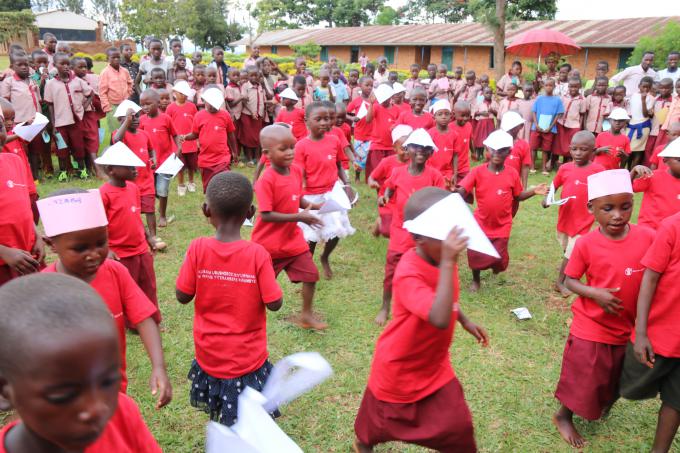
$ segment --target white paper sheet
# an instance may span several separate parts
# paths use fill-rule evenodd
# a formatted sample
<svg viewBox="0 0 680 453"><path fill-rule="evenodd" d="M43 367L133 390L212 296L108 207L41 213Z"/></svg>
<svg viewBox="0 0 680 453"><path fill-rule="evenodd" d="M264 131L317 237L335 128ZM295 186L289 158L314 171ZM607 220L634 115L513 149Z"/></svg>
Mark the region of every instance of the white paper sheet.
<svg viewBox="0 0 680 453"><path fill-rule="evenodd" d="M553 116L552 115L540 114L538 118L538 127L544 130L548 129L548 128L552 122L553 118Z"/></svg>
<svg viewBox="0 0 680 453"><path fill-rule="evenodd" d="M455 226L462 228L464 236L468 237L468 249L476 251L493 257L500 258L499 254L484 233L476 221L467 205L459 194L454 193L436 203L413 220L405 221L403 225L406 230L412 233L440 240L444 240Z"/></svg>
<svg viewBox="0 0 680 453"><path fill-rule="evenodd" d="M362 119L367 116L368 111L367 108L367 104L366 102L362 102L361 106L357 112L356 116L358 119Z"/></svg>
<svg viewBox="0 0 680 453"><path fill-rule="evenodd" d="M527 307L520 307L512 310L510 311L519 319L517 320L522 320L531 319L532 317Z"/></svg>
<svg viewBox="0 0 680 453"><path fill-rule="evenodd" d="M575 199L577 196L570 196L563 199L555 199L555 191L554 183L551 183L550 186L549 191L547 195L545 203L549 206L556 205L560 206L565 204L571 199Z"/></svg>
<svg viewBox="0 0 680 453"><path fill-rule="evenodd" d="M250 218L246 218L242 226L249 227L253 227L254 225Z"/></svg>
<svg viewBox="0 0 680 453"><path fill-rule="evenodd" d="M602 128L603 132L606 132L610 130L611 128L611 124L609 120L608 119L604 119L602 124Z"/></svg>
<svg viewBox="0 0 680 453"><path fill-rule="evenodd" d="M156 169L155 173L170 175L173 177L175 177L183 167L184 165L180 159L174 154L172 154Z"/></svg>
<svg viewBox="0 0 680 453"><path fill-rule="evenodd" d="M20 123L19 125L15 125L14 129L14 133L23 139L28 142L32 141L37 135L43 131L49 122L48 118L36 111L35 117L32 124Z"/></svg>

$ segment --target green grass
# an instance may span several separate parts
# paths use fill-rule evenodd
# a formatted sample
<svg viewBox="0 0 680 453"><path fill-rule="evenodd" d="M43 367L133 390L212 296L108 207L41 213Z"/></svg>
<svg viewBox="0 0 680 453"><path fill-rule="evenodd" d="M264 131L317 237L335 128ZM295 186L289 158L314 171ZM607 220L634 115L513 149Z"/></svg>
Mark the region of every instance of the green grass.
<svg viewBox="0 0 680 453"><path fill-rule="evenodd" d="M510 245L511 263L507 272L497 276L483 275L483 290L474 296L466 291L471 275L463 260L461 264L461 304L468 316L488 329L492 342L486 350L481 348L459 327L451 352L453 366L463 386L473 415L478 445L482 452L572 452L561 439L551 423L551 415L558 406L553 394L559 375L562 352L570 320L569 301L556 296L551 287L561 255L555 236L556 209L543 210L535 197L523 203L515 221ZM329 452L348 452L353 438L353 422L366 383L375 342L381 329L372 322L380 303L386 240L373 238L369 232L376 213L373 194L363 185L359 185L362 199L350 216L357 233L341 242L332 257L336 278L319 283L315 301L316 308L331 325L325 333L306 332L292 326L283 319L300 306L299 287L290 284L283 273L279 280L284 290L284 306L280 312L268 314L269 346L272 362L296 351L319 351L332 365L336 374L319 387L283 408L278 424L306 451ZM172 190L168 211L178 219L159 234L170 244L167 252L156 255L159 298L166 330L163 339L168 369L174 388L174 400L168 407L156 412L148 387L149 364L138 336L128 336L128 359L129 393L140 405L147 423L165 451L183 453L203 451L207 416L189 406L187 373L193 356L192 324L193 306L181 306L174 298L174 281L190 239L214 233L200 212L202 194L189 194L180 200ZM659 401L617 402L607 420L591 423L577 420L577 426L589 441L587 452L648 452L654 432ZM534 316L532 320L520 322L511 315L510 309L527 306ZM401 443L379 447L377 451L424 451ZM38 186L42 196L64 184L50 183ZM544 176L532 176L530 183L547 182ZM73 185L96 187L99 182L89 181ZM244 237L251 232L243 228Z"/></svg>

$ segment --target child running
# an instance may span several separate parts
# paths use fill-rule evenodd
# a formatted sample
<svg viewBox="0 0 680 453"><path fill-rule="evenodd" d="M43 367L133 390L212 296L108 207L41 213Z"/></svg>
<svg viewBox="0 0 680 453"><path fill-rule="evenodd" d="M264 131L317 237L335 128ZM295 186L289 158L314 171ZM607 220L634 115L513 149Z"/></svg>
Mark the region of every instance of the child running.
<svg viewBox="0 0 680 453"><path fill-rule="evenodd" d="M421 128L427 130L428 130L435 126L433 115L428 111L424 111L426 104L428 104L426 91L420 87L412 88L409 99L411 108L409 111L400 113L396 121L397 124L404 124L409 126L413 129Z"/></svg>
<svg viewBox="0 0 680 453"><path fill-rule="evenodd" d="M366 121L372 128L370 147L366 163L366 179L382 159L392 154L391 131L395 123L397 110L391 107L391 99L393 95L393 89L387 84L381 84L373 91L372 100L368 106L366 117Z"/></svg>
<svg viewBox="0 0 680 453"><path fill-rule="evenodd" d="M186 304L194 300L194 338L195 356L187 377L191 381L190 404L194 407L204 409L211 419L228 426L233 425L237 418L239 393L248 386L258 391L262 390L272 368L268 360L266 317L266 309L277 312L283 304L282 292L277 282L269 253L261 245L241 239L240 229L246 218L251 218L254 214L252 187L248 179L238 173L222 172L212 177L207 188L203 212L215 229L215 237L202 237L192 240L176 281L176 296L179 303Z"/></svg>
<svg viewBox="0 0 680 453"><path fill-rule="evenodd" d="M193 129L193 120L198 112L194 103L187 101L192 96L193 91L187 82L180 80L175 83L173 90L175 101L168 106L166 113L171 119L177 134L182 135L191 133ZM196 192L196 186L194 180L195 174L198 169L198 145L196 139L182 142L181 152L179 156L184 165L178 174L178 185L177 190L180 197L185 196L187 192L192 193ZM185 185L185 171L187 174L189 183Z"/></svg>
<svg viewBox="0 0 680 453"><path fill-rule="evenodd" d="M434 115L436 126L427 130L435 145L435 150L430 159L428 159L427 164L439 171L444 178L447 189L455 188L459 180L461 181L466 176L470 169L468 148L466 149L457 132L450 127L451 117L451 108L449 100L441 100L432 105L431 110Z"/></svg>
<svg viewBox="0 0 680 453"><path fill-rule="evenodd" d="M500 128L513 137L513 145L510 153L506 161L508 167L514 168L520 176L523 188L528 186L528 177L532 164L530 148L529 143L519 137L525 125L525 121L517 111L508 111L503 117L501 121Z"/></svg>
<svg viewBox="0 0 680 453"><path fill-rule="evenodd" d="M467 241L458 228L453 228L444 241L411 232L415 247L406 252L399 263L394 278L394 319L385 329L377 341L368 382L355 422L355 451L362 453L373 451L375 445L391 441L402 441L441 451L465 453L476 452L472 420L461 386L451 366L450 350L456 321L485 347L489 344L486 330L470 321L462 312L459 302L458 259L465 249ZM451 194L443 189L430 187L419 190L412 195L405 207L404 220L412 220ZM455 212L442 212L442 218L450 221Z"/></svg>
<svg viewBox="0 0 680 453"><path fill-rule="evenodd" d="M279 96L283 107L279 111L278 115L276 117L275 122L288 124L291 128L292 133L296 140L298 141L306 137L308 133L305 122L305 113L304 109L295 107L299 99L295 92L291 88L286 88Z"/></svg>
<svg viewBox="0 0 680 453"><path fill-rule="evenodd" d="M347 116L354 126L354 155L356 156L355 165L355 182L359 182L361 175L361 171L366 168L366 163L371 143L371 135L372 125L367 122L366 115L371 96L373 89L373 82L371 78L365 76L358 80L361 91L360 96L354 98L347 107ZM358 115L361 111L362 115Z"/></svg>
<svg viewBox="0 0 680 453"><path fill-rule="evenodd" d="M619 384L626 348L635 324L635 307L644 271L641 261L655 237L651 230L629 223L633 208L633 194L629 172L619 169L600 172L588 176L588 206L600 227L577 240L565 271L566 277L565 286L579 296L572 305L573 318L564 351L560 378L554 395L562 405L553 416L553 421L564 440L574 448L582 448L585 442L573 424L573 413L588 420L596 420L607 414L618 397ZM580 281L583 275L587 276L585 284Z"/></svg>

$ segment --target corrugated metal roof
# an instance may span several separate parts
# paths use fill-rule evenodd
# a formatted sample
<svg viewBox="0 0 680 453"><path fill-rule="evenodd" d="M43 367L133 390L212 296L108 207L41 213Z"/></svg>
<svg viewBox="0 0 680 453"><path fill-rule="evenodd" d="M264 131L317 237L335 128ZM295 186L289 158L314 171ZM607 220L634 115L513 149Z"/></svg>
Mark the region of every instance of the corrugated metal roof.
<svg viewBox="0 0 680 453"><path fill-rule="evenodd" d="M35 25L41 28L67 29L72 30L96 30L98 27L98 22L87 17L64 10L51 10L53 11L40 12L35 14Z"/></svg>
<svg viewBox="0 0 680 453"><path fill-rule="evenodd" d="M312 41L319 45L328 46L413 45L442 46L489 46L493 44L493 35L484 25L477 23L460 23L456 24L433 24L382 26L348 27L285 30L266 32L256 38L253 43L266 46L277 45L282 46L300 44ZM642 36L652 34L670 21L680 22L680 16L605 20L531 21L509 23L506 29L506 45L510 44L514 36L531 29L551 29L561 31L570 37L582 47L603 47L626 48L633 47ZM244 38L230 45L250 45L250 38Z"/></svg>

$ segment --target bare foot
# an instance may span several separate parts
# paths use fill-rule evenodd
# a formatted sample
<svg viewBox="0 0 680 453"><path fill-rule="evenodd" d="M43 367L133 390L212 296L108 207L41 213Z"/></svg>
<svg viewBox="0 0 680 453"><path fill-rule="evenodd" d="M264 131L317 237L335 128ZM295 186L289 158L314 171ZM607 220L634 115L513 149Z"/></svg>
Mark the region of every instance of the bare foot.
<svg viewBox="0 0 680 453"><path fill-rule="evenodd" d="M330 259L322 257L320 257L320 262L321 262L324 274L324 277L328 280L332 279L333 275L333 274L332 270L330 266L329 260Z"/></svg>
<svg viewBox="0 0 680 453"><path fill-rule="evenodd" d="M353 444L353 452L356 453L368 453L373 451L373 448L365 445L361 443L358 439L355 439L355 440Z"/></svg>
<svg viewBox="0 0 680 453"><path fill-rule="evenodd" d="M384 326L387 321L389 317L389 314L386 309L382 308L377 315L374 321L374 322L380 326Z"/></svg>
<svg viewBox="0 0 680 453"><path fill-rule="evenodd" d="M480 282L476 281L473 280L470 286L469 291L475 293L473 292L478 292L480 289Z"/></svg>
<svg viewBox="0 0 680 453"><path fill-rule="evenodd" d="M554 286L554 290L560 294L563 298L567 298L573 294L567 287L562 284L556 283Z"/></svg>
<svg viewBox="0 0 680 453"><path fill-rule="evenodd" d="M570 445L575 448L583 448L585 443L584 439L578 432L573 424L571 418L560 415L554 414L552 419L553 424L557 427L558 431L564 440Z"/></svg>
<svg viewBox="0 0 680 453"><path fill-rule="evenodd" d="M328 328L328 324L322 321L312 314L308 314L300 313L301 314L296 314L288 318L288 320L299 327L304 329L317 330L324 330Z"/></svg>
<svg viewBox="0 0 680 453"><path fill-rule="evenodd" d="M372 231L373 232L371 232L374 237L379 237L380 235L380 219L377 219L373 226Z"/></svg>
<svg viewBox="0 0 680 453"><path fill-rule="evenodd" d="M168 222L166 217L159 217L157 225L158 227L163 228L167 227Z"/></svg>

